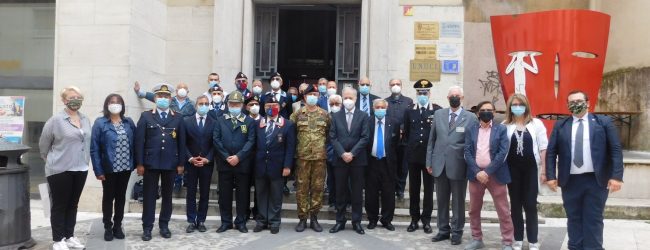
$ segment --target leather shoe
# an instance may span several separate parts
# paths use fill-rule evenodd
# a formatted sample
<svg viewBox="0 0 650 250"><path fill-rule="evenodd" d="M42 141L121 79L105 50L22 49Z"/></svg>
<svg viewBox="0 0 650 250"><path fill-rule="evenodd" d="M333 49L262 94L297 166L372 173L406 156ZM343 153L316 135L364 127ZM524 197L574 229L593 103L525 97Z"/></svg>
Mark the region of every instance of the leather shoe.
<svg viewBox="0 0 650 250"><path fill-rule="evenodd" d="M311 217L310 224L310 228L317 232L322 232L323 230L321 226L318 222L317 216L316 215L312 215Z"/></svg>
<svg viewBox="0 0 650 250"><path fill-rule="evenodd" d="M145 230L143 231L142 240L145 241L150 241L152 238L151 230Z"/></svg>
<svg viewBox="0 0 650 250"><path fill-rule="evenodd" d="M217 231L215 232L220 233L224 232L230 229L233 229L233 226L232 225L228 225L222 224L217 230Z"/></svg>
<svg viewBox="0 0 650 250"><path fill-rule="evenodd" d="M300 220L296 227L295 226L295 231L298 232L303 232L305 230L306 226L306 219L300 219Z"/></svg>
<svg viewBox="0 0 650 250"><path fill-rule="evenodd" d="M362 235L366 233L365 232L363 228L359 222L351 224L353 225L353 230L357 233Z"/></svg>
<svg viewBox="0 0 650 250"><path fill-rule="evenodd" d="M412 221L408 227L407 228L407 232L412 232L416 231L419 227L418 222L416 221Z"/></svg>
<svg viewBox="0 0 650 250"><path fill-rule="evenodd" d="M382 226L386 229L390 231L395 231L395 227L393 226L391 222L389 222L383 223L382 221Z"/></svg>
<svg viewBox="0 0 650 250"><path fill-rule="evenodd" d="M123 231L121 226L113 226L112 232L114 237L117 239L124 239L125 237L125 235Z"/></svg>
<svg viewBox="0 0 650 250"><path fill-rule="evenodd" d="M111 228L105 228L104 239L106 241L112 241L114 238L114 236Z"/></svg>
<svg viewBox="0 0 650 250"><path fill-rule="evenodd" d="M426 223L428 224L424 224L423 227L425 233L427 234L431 234L432 232L432 226L431 228L430 224Z"/></svg>
<svg viewBox="0 0 650 250"><path fill-rule="evenodd" d="M160 235L164 238L171 238L171 231L166 227L162 228L160 228Z"/></svg>
<svg viewBox="0 0 650 250"><path fill-rule="evenodd" d="M206 232L207 230L206 226L205 226L204 222L199 222L196 227L197 228L199 232Z"/></svg>
<svg viewBox="0 0 650 250"><path fill-rule="evenodd" d="M432 242L437 242L445 240L450 239L450 235L448 234L441 234L439 233L432 238Z"/></svg>
<svg viewBox="0 0 650 250"><path fill-rule="evenodd" d="M371 230L375 228L377 226L377 222L375 221L370 221L368 224L367 228Z"/></svg>
<svg viewBox="0 0 650 250"><path fill-rule="evenodd" d="M255 228L254 226L253 232L258 233L256 232L260 232L267 228L267 226L263 224L256 224Z"/></svg>
<svg viewBox="0 0 650 250"><path fill-rule="evenodd" d="M337 223L328 231L331 233L336 233L345 229L345 224L343 223Z"/></svg>
<svg viewBox="0 0 650 250"><path fill-rule="evenodd" d="M460 245L462 241L462 237L459 235L455 235L451 237L451 245Z"/></svg>
<svg viewBox="0 0 650 250"><path fill-rule="evenodd" d="M195 231L196 227L197 226L193 223L189 223L187 227L186 228L186 233L193 233Z"/></svg>
<svg viewBox="0 0 650 250"><path fill-rule="evenodd" d="M248 231L248 230L245 224L239 224L241 225L236 225L235 227L239 232L243 233L247 233Z"/></svg>
<svg viewBox="0 0 650 250"><path fill-rule="evenodd" d="M281 228L278 227L274 227L270 228L270 230L271 234L275 234L279 233L279 229Z"/></svg>

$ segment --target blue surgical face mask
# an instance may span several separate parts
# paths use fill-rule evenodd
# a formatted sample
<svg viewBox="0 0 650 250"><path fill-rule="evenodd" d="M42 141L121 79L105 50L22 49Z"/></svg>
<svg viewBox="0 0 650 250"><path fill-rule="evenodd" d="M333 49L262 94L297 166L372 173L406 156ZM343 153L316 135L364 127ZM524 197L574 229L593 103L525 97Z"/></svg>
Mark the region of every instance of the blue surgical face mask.
<svg viewBox="0 0 650 250"><path fill-rule="evenodd" d="M296 102L297 98L297 96L296 95L292 95L291 97L293 102Z"/></svg>
<svg viewBox="0 0 650 250"><path fill-rule="evenodd" d="M363 85L359 87L359 92L363 95L368 95L369 93L370 86Z"/></svg>
<svg viewBox="0 0 650 250"><path fill-rule="evenodd" d="M526 107L524 106L513 106L515 105L511 106L511 112L516 116L521 116L525 113L526 109Z"/></svg>
<svg viewBox="0 0 650 250"><path fill-rule="evenodd" d="M209 106L207 105L199 105L197 111L197 112L200 116L204 116L208 113L209 109Z"/></svg>
<svg viewBox="0 0 650 250"><path fill-rule="evenodd" d="M374 111L374 115L379 119L383 119L385 117L386 113L386 109L375 109Z"/></svg>
<svg viewBox="0 0 650 250"><path fill-rule="evenodd" d="M170 104L170 100L167 98L156 98L156 104L159 109L168 109Z"/></svg>
<svg viewBox="0 0 650 250"><path fill-rule="evenodd" d="M322 94L326 93L327 89L325 85L321 85L317 87L319 88L318 89L321 94Z"/></svg>
<svg viewBox="0 0 650 250"><path fill-rule="evenodd" d="M239 107L229 107L229 109L228 109L232 117L233 116L239 116L241 112L241 108Z"/></svg>
<svg viewBox="0 0 650 250"><path fill-rule="evenodd" d="M217 81L209 81L209 88L213 88L215 86L219 86L219 82Z"/></svg>
<svg viewBox="0 0 650 250"><path fill-rule="evenodd" d="M428 96L424 95L418 95L417 98L418 102L420 106L424 106L428 104L429 99Z"/></svg>
<svg viewBox="0 0 650 250"><path fill-rule="evenodd" d="M312 106L317 104L318 100L318 97L317 97L313 95L307 95L307 99L306 97L307 104Z"/></svg>

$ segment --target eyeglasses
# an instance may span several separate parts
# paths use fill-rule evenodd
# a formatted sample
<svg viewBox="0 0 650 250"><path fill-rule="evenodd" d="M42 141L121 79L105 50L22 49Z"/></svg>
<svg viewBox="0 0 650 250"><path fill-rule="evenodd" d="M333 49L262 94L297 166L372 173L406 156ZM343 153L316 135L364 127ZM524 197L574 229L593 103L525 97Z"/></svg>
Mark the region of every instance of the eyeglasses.
<svg viewBox="0 0 650 250"><path fill-rule="evenodd" d="M526 105L525 104L521 104L517 103L519 104L513 104L510 106L519 107L526 107Z"/></svg>
<svg viewBox="0 0 650 250"><path fill-rule="evenodd" d="M359 86L370 86L370 84L368 83L359 83Z"/></svg>
<svg viewBox="0 0 650 250"><path fill-rule="evenodd" d="M278 80L279 81L283 79L279 77L278 77L273 77L272 80Z"/></svg>

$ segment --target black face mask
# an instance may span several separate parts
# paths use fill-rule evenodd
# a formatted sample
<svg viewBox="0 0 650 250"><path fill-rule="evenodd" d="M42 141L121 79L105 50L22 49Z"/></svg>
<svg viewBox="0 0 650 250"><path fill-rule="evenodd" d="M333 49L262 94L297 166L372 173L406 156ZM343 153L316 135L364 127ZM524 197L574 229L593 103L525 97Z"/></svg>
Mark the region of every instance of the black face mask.
<svg viewBox="0 0 650 250"><path fill-rule="evenodd" d="M493 118L494 114L491 112L483 111L485 112L479 112L479 119L484 122L486 123L490 122Z"/></svg>
<svg viewBox="0 0 650 250"><path fill-rule="evenodd" d="M449 97L449 103L452 108L458 108L460 105L460 97L456 96L453 96Z"/></svg>

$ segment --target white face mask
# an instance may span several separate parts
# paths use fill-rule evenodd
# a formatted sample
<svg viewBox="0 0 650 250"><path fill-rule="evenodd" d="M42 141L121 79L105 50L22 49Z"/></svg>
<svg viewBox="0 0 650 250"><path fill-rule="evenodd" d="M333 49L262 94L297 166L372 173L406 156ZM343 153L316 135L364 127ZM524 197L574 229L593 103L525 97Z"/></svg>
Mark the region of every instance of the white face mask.
<svg viewBox="0 0 650 250"><path fill-rule="evenodd" d="M178 88L177 95L183 98L187 96L188 92L186 89L182 88L180 88L179 90Z"/></svg>
<svg viewBox="0 0 650 250"><path fill-rule="evenodd" d="M254 86L252 89L253 93L257 95L261 94L262 92L262 88L258 86Z"/></svg>
<svg viewBox="0 0 650 250"><path fill-rule="evenodd" d="M335 95L337 91L338 90L334 88L330 88L328 89L327 90L327 94L331 96L331 95Z"/></svg>
<svg viewBox="0 0 650 250"><path fill-rule="evenodd" d="M280 82L277 80L272 80L270 84L273 89L277 89L280 88Z"/></svg>
<svg viewBox="0 0 650 250"><path fill-rule="evenodd" d="M333 113L339 112L341 108L341 106L330 106L330 111Z"/></svg>
<svg viewBox="0 0 650 250"><path fill-rule="evenodd" d="M352 110L350 109L354 108L355 103L356 102L350 99L345 99L343 102L344 107L348 110Z"/></svg>
<svg viewBox="0 0 650 250"><path fill-rule="evenodd" d="M394 94L399 94L401 91L401 86L397 85L395 85L391 87L391 92Z"/></svg>
<svg viewBox="0 0 650 250"><path fill-rule="evenodd" d="M212 98L214 103L221 103L222 101L222 96L220 95L213 95Z"/></svg>
<svg viewBox="0 0 650 250"><path fill-rule="evenodd" d="M258 105L253 105L254 106L251 106L249 111L251 111L249 112L255 115L259 114L260 108L260 106Z"/></svg>
<svg viewBox="0 0 650 250"><path fill-rule="evenodd" d="M122 110L122 105L120 104L109 104L108 107L109 112L112 114L119 114Z"/></svg>

